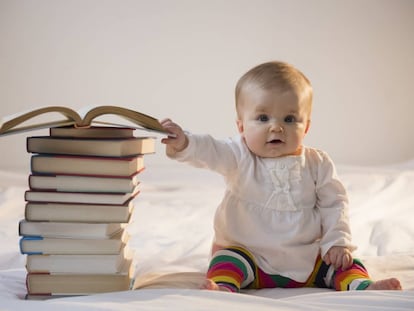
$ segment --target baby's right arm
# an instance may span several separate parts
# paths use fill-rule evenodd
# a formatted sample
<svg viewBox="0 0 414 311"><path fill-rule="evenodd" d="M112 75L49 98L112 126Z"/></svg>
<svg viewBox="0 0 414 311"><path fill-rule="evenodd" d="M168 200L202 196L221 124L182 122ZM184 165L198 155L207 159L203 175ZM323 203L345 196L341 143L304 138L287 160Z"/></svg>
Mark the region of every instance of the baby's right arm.
<svg viewBox="0 0 414 311"><path fill-rule="evenodd" d="M179 125L175 123L170 119L165 119L160 122L164 129L171 133L172 135L162 139L161 142L167 145L167 154L173 154L184 150L188 145L188 138L187 136Z"/></svg>
<svg viewBox="0 0 414 311"><path fill-rule="evenodd" d="M209 135L195 135L184 132L180 126L169 119L165 119L160 122L167 132L172 134L160 141L166 145L166 152L167 156L178 161L187 163L196 167L208 168L221 174L226 175L238 169L238 162L235 150L237 146L233 149L232 144L237 145L229 140L217 140Z"/></svg>

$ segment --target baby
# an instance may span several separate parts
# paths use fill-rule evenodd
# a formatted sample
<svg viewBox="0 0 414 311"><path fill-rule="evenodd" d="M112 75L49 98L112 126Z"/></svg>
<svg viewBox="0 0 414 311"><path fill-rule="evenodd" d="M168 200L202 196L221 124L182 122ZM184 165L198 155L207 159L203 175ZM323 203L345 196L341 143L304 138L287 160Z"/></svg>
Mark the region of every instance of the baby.
<svg viewBox="0 0 414 311"><path fill-rule="evenodd" d="M238 137L226 140L217 140L208 135L195 135L183 131L181 127L169 119L163 120L162 125L172 135L162 140L166 147L168 157L196 166L210 169L223 175L226 183L225 195L216 212L214 222L215 233L211 260L203 288L235 292L248 288L268 288L281 287L286 288L309 287L331 288L337 290L358 290L373 289L396 290L401 289L400 281L394 278L377 281L371 280L363 264L351 254L356 247L352 244L348 214L348 201L345 188L338 178L333 161L324 151L304 146L303 140L310 127L313 91L310 82L302 72L287 63L275 61L262 64L251 69L241 77L237 84L235 94L236 102Z"/></svg>

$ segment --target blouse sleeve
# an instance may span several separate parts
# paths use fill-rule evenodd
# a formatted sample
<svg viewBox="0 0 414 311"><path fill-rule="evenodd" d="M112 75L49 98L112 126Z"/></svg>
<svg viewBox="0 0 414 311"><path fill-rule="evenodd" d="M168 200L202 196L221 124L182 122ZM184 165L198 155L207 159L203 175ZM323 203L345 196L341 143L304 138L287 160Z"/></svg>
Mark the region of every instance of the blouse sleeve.
<svg viewBox="0 0 414 311"><path fill-rule="evenodd" d="M178 161L187 163L193 166L201 168L207 168L217 172L223 175L227 175L231 172L235 171L238 167L237 162L238 155L237 147L231 139L225 140L217 140L209 135L195 135L190 133L186 133L189 141L187 148L180 152L172 154L168 154L169 157Z"/></svg>
<svg viewBox="0 0 414 311"><path fill-rule="evenodd" d="M320 161L316 180L317 204L321 214L322 224L321 252L322 258L332 246L341 246L346 247L352 251L357 248L351 242L352 237L349 224L348 205L348 199L345 187L339 179L333 162L327 154L323 152L320 152Z"/></svg>

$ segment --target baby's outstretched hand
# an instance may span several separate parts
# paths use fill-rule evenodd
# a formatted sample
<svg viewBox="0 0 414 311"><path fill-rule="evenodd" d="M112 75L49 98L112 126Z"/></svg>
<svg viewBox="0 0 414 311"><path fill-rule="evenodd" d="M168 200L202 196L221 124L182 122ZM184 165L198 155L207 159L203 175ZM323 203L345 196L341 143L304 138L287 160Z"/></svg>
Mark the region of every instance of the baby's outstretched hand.
<svg viewBox="0 0 414 311"><path fill-rule="evenodd" d="M164 138L160 141L167 145L167 151L179 152L183 150L187 147L188 143L188 139L186 135L180 126L172 121L171 119L165 119L160 122L164 129L170 133L172 134L167 137L168 138Z"/></svg>
<svg viewBox="0 0 414 311"><path fill-rule="evenodd" d="M342 268L344 270L350 268L353 263L353 257L349 249L345 247L338 246L334 246L332 247L331 247L323 258L324 262L329 265L333 265L336 269Z"/></svg>

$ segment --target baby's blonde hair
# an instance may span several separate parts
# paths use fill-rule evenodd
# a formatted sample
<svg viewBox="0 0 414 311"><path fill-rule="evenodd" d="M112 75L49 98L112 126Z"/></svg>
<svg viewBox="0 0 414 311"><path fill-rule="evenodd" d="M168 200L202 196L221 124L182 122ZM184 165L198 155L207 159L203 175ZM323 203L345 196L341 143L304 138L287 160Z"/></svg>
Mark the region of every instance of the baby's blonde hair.
<svg viewBox="0 0 414 311"><path fill-rule="evenodd" d="M279 61L274 61L261 64L251 69L240 78L236 85L235 91L236 109L239 115L239 108L240 98L242 97L242 93L248 91L252 87L264 90L276 90L282 92L291 91L298 95L308 106L310 115L312 107L313 92L311 83L304 74L293 66L287 63Z"/></svg>

